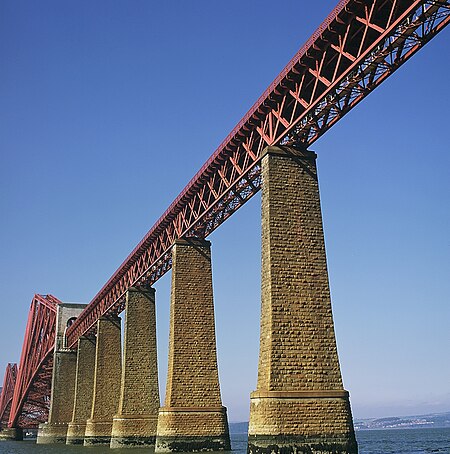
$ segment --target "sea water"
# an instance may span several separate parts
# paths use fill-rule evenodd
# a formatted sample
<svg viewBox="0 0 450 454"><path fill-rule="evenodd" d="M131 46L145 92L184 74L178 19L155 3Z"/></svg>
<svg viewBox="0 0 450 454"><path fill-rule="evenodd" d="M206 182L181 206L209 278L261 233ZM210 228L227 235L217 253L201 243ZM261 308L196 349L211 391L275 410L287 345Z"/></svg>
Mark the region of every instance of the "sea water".
<svg viewBox="0 0 450 454"><path fill-rule="evenodd" d="M450 454L450 427L441 429L415 429L393 430L376 430L358 431L357 436L359 448L359 454L427 454L431 453ZM107 447L93 447L85 448L81 446L51 445L38 445L32 441L12 442L3 440L0 444L0 454L7 454L90 454L128 454L132 452L138 454L150 454L154 451L150 449L117 449L111 450ZM232 434L231 438L233 454L245 454L247 445L247 434Z"/></svg>

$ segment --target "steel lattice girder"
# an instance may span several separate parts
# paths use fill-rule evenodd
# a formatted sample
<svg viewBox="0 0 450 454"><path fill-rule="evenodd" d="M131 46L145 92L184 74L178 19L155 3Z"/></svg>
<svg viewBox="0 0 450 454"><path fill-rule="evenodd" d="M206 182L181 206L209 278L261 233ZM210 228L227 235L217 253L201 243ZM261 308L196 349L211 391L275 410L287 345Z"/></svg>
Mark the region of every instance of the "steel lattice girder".
<svg viewBox="0 0 450 454"><path fill-rule="evenodd" d="M51 380L56 331L56 317L57 305L62 303L52 295L34 295L29 313L16 383L13 396L8 427L36 427L40 422L44 422L48 419L48 415L50 402Z"/></svg>
<svg viewBox="0 0 450 454"><path fill-rule="evenodd" d="M8 422L10 413L11 406L17 375L17 364L13 363L9 363L6 368L4 378L3 385L0 396L0 429L6 426Z"/></svg>
<svg viewBox="0 0 450 454"><path fill-rule="evenodd" d="M304 148L308 147L448 24L450 17L449 1L437 0L342 0L307 42L299 51L194 177L67 331L68 346L74 346L79 336L94 330L96 322L102 315L122 312L124 305L124 297L128 288L135 285L152 284L171 268L171 250L174 240L183 236L206 237L256 193L261 187L260 158L263 148L272 145L290 145Z"/></svg>

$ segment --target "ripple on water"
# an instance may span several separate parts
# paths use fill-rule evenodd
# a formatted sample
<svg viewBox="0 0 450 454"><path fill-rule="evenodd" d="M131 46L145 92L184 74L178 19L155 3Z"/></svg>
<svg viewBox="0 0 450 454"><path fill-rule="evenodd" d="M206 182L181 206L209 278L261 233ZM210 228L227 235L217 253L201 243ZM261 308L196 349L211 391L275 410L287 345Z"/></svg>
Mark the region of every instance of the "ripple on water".
<svg viewBox="0 0 450 454"><path fill-rule="evenodd" d="M359 448L359 454L450 454L450 428L438 429L382 430L358 431L357 436ZM146 448L132 449L120 449L110 450L108 446L83 448L83 446L49 445L38 445L32 441L12 442L3 440L0 444L0 454L121 454L129 454L133 452L137 454L153 454L155 450ZM247 446L247 434L231 434L231 441L234 454L245 454Z"/></svg>

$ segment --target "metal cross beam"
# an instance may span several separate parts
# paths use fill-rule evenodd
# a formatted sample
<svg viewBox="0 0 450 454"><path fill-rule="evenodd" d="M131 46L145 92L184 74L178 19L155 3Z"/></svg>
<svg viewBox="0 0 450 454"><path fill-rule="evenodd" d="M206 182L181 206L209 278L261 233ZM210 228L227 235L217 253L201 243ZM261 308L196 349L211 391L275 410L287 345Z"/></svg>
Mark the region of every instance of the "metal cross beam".
<svg viewBox="0 0 450 454"><path fill-rule="evenodd" d="M205 238L255 194L261 188L260 159L262 149L273 144L307 148L386 79L449 23L450 17L449 1L439 0L342 0L263 94L189 183L86 308L67 332L68 346L74 346L79 336L94 330L96 322L102 315L119 313L123 310L125 293L129 287L154 283L171 268L171 248L175 239L185 236Z"/></svg>
<svg viewBox="0 0 450 454"><path fill-rule="evenodd" d="M32 301L29 313L16 383L14 390L9 418L8 427L20 427L25 428L37 427L39 423L47 421L50 403L51 380L56 331L56 319L57 305L62 303L52 295L35 295Z"/></svg>
<svg viewBox="0 0 450 454"><path fill-rule="evenodd" d="M0 395L0 430L7 426L9 418L14 390L17 374L17 364L13 363L9 363L6 368L3 384Z"/></svg>

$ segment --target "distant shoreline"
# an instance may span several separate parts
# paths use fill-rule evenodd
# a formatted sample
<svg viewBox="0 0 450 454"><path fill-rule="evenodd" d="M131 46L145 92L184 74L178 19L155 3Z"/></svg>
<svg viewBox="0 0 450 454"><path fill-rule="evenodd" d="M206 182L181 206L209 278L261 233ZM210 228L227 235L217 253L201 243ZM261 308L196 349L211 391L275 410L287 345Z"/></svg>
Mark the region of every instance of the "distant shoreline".
<svg viewBox="0 0 450 454"><path fill-rule="evenodd" d="M442 413L437 413L422 415L377 418L357 419L354 422L355 431L382 430L398 430L405 429L409 430L422 429L433 429L450 428L450 412L446 412ZM248 422L235 422L233 423L229 423L230 433L235 434L244 434L248 433Z"/></svg>

